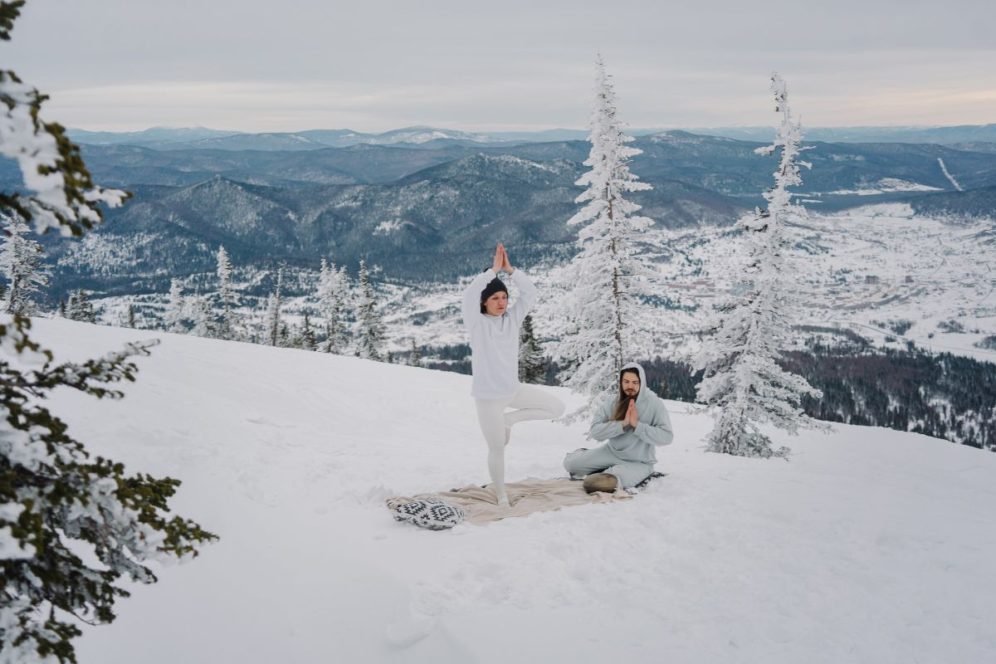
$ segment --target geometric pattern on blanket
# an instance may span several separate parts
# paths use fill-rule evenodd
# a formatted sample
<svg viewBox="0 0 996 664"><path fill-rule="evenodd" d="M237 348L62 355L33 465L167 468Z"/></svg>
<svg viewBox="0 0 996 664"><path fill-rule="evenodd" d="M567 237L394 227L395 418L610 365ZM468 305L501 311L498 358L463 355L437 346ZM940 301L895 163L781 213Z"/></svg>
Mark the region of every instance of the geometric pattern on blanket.
<svg viewBox="0 0 996 664"><path fill-rule="evenodd" d="M465 515L461 508L438 500L426 499L406 501L396 500L388 501L388 505L394 512L394 520L401 522L409 522L416 526L432 530L442 530L452 528L464 521Z"/></svg>

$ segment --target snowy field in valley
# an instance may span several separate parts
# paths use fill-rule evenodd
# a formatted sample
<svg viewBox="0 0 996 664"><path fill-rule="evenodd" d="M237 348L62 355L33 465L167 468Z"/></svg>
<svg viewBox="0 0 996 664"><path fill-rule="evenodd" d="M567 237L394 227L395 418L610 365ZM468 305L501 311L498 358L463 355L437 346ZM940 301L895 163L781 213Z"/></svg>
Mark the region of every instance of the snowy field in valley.
<svg viewBox="0 0 996 664"><path fill-rule="evenodd" d="M996 530L990 526L996 507L996 455L914 434L844 425L775 442L792 446L791 460L752 460L702 452L710 419L669 401L676 443L660 450L658 469L669 473L635 498L435 533L392 521L384 498L486 482L485 447L478 430L466 376L299 351L162 334L123 402L100 402L69 391L56 392L51 404L92 451L123 461L130 469L183 479L174 507L221 537L192 563L159 569L159 584L134 588L112 625L87 629L77 648L82 663L465 662L592 662L939 663L992 661L996 654ZM584 424L526 423L515 428L508 452L508 479L562 476L561 456L583 443ZM39 318L34 334L68 360L98 355L151 333Z"/></svg>
<svg viewBox="0 0 996 664"><path fill-rule="evenodd" d="M810 219L794 231L800 243L801 290L804 307L799 324L853 331L877 345L904 347L907 339L922 348L996 362L996 350L975 345L996 332L996 259L994 255L993 222L978 221L958 223L917 215L905 204L868 206L831 214L811 212ZM678 355L687 355L698 344L693 333L701 327L704 312L728 286L729 276L723 273L740 239L721 228L704 227L661 234L650 250L661 253L661 282L656 292L685 310L661 309L655 329L664 333L655 346L669 347ZM436 346L463 342L458 309L459 287L442 285L428 288L396 289L391 300L394 314L387 318L396 350L407 350L411 338L421 345ZM555 286L561 267L530 269L540 289L542 302L535 314L537 333L546 338L557 338L563 319L554 307L563 295Z"/></svg>
<svg viewBox="0 0 996 664"><path fill-rule="evenodd" d="M905 348L907 340L933 352L947 352L996 363L996 348L984 346L983 340L996 334L996 239L992 221L956 221L918 215L906 204L878 204L832 213L810 212L810 218L794 231L799 241L803 308L798 324L855 332L877 346ZM655 352L676 359L688 358L698 346L697 334L713 302L729 289L728 267L741 240L727 229L705 226L668 232L649 231L648 253L657 256L661 277L653 293L675 307L655 309L650 326L658 336L650 343ZM458 306L461 290L472 274L461 283L379 284L391 351L408 353L413 341L421 348L465 344ZM543 340L558 339L566 319L556 306L566 298L561 286L563 265L525 266L540 289L540 305L534 313L537 335ZM286 320L301 325L304 311L309 311L315 324L315 293L308 297L286 296L283 308ZM120 325L125 321L129 296L102 299L102 321ZM166 295L141 299L139 310L162 310ZM244 308L241 315L262 326L262 308ZM317 275L299 275L305 285ZM811 332L798 335L800 344ZM254 273L253 282L266 273ZM515 247L509 247L514 263Z"/></svg>

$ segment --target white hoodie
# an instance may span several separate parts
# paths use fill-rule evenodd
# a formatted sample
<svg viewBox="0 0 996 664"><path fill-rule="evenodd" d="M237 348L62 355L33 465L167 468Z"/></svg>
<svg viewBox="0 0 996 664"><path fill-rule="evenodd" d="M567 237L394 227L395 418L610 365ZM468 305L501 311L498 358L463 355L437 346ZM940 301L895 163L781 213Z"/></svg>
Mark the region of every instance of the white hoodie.
<svg viewBox="0 0 996 664"><path fill-rule="evenodd" d="M463 294L462 305L463 320L469 334L472 353L472 397L479 399L497 399L510 397L518 390L519 329L523 320L535 304L537 297L536 287L520 269L515 269L510 276L512 283L518 288L519 294L516 302L507 308L501 316L492 316L480 313L480 296L486 285L497 276L491 268L474 278Z"/></svg>

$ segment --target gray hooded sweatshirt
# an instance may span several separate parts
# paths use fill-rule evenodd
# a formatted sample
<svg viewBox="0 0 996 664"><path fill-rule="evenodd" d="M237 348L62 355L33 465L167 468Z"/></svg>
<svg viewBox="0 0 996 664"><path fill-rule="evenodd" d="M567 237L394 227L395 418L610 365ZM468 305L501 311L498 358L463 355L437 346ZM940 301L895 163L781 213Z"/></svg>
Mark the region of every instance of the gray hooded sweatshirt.
<svg viewBox="0 0 996 664"><path fill-rule="evenodd" d="M612 452L623 461L633 461L651 464L656 463L655 447L670 444L673 439L673 431L664 402L648 388L643 367L636 363L628 363L622 369L633 368L638 370L641 386L636 401L638 424L634 431L624 431L623 422L611 419L618 398L607 399L598 410L588 436L597 441L609 440L607 444Z"/></svg>

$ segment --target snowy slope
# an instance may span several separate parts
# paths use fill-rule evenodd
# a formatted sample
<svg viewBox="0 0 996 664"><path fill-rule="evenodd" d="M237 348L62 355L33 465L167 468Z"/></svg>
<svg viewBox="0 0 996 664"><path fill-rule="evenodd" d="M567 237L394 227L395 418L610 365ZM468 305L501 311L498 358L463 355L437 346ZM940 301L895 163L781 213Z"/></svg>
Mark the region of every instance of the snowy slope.
<svg viewBox="0 0 996 664"><path fill-rule="evenodd" d="M155 586L136 588L113 625L88 629L78 648L81 663L312 662L725 662L806 663L981 662L996 658L996 570L993 566L996 455L922 436L872 428L837 426L829 436L811 432L787 441L795 451L790 462L749 460L703 453L700 445L710 420L669 401L677 442L661 451L658 468L670 474L630 502L579 508L444 532L427 532L393 522L381 502L386 496L486 482L485 449L475 423L467 376L287 350L163 334L121 402L98 402L67 391L55 394L52 405L90 449L124 461L130 470L174 475L184 481L174 507L222 537L191 564L163 569ZM561 475L560 458L583 441L583 427L529 422L515 429L508 453L508 479ZM67 359L99 354L150 334L59 320L36 320L36 335Z"/></svg>

